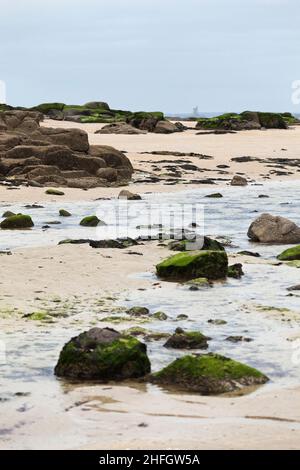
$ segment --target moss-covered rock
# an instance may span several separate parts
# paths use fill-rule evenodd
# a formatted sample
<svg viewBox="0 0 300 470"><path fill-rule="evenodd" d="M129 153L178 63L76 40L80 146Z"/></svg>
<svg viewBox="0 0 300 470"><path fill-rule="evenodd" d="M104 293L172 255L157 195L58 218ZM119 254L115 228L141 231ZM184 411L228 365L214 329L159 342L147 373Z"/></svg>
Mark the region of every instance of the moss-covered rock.
<svg viewBox="0 0 300 470"><path fill-rule="evenodd" d="M177 386L180 390L197 392L205 395L227 393L247 386L264 384L268 381L267 377L259 371L253 368L231 359L217 354L210 353L205 355L197 356L190 355L179 358L160 371L151 375L150 381L167 386Z"/></svg>
<svg viewBox="0 0 300 470"><path fill-rule="evenodd" d="M144 316L149 316L150 314L150 312L148 308L139 306L135 306L130 308L129 308L126 313L131 316L139 317Z"/></svg>
<svg viewBox="0 0 300 470"><path fill-rule="evenodd" d="M107 380L123 380L141 377L150 372L150 362L148 358L146 345L142 343L132 336L123 335L113 329L107 328L102 329L98 328L94 328L73 338L64 346L60 354L58 362L55 368L55 374L60 377L64 377L72 379L109 381Z"/></svg>
<svg viewBox="0 0 300 470"><path fill-rule="evenodd" d="M99 219L96 215L90 215L92 216L87 216L83 218L80 222L81 227L82 226L91 227L95 227L99 225L105 225L105 223Z"/></svg>
<svg viewBox="0 0 300 470"><path fill-rule="evenodd" d="M198 240L194 240L192 239L190 240L185 239L181 240L175 240L171 241L168 245L168 248L172 251L190 251L190 250L194 241L198 243ZM224 247L218 241L206 236L205 236L199 240L200 246L202 241L202 246L198 249L205 250L219 251L224 251Z"/></svg>
<svg viewBox="0 0 300 470"><path fill-rule="evenodd" d="M209 282L207 278L195 278L197 279L193 279L187 282L186 285L190 287L190 290L198 290L202 288L205 288L212 287L213 283Z"/></svg>
<svg viewBox="0 0 300 470"><path fill-rule="evenodd" d="M228 269L227 276L232 278L239 279L244 275L243 269L242 269L243 267L241 263L236 263L236 264L229 266Z"/></svg>
<svg viewBox="0 0 300 470"><path fill-rule="evenodd" d="M210 338L204 335L200 332L195 331L189 332L185 331L181 328L177 328L174 333L167 341L163 346L167 348L180 349L208 349L208 341Z"/></svg>
<svg viewBox="0 0 300 470"><path fill-rule="evenodd" d="M23 229L30 228L34 226L34 224L30 216L28 215L18 214L16 215L10 216L4 219L0 224L1 229Z"/></svg>
<svg viewBox="0 0 300 470"><path fill-rule="evenodd" d="M10 211L5 211L2 215L3 218L12 217L10 216L15 216L16 214L14 212Z"/></svg>
<svg viewBox="0 0 300 470"><path fill-rule="evenodd" d="M159 312L155 312L152 316L152 318L156 319L160 321L164 321L168 319L168 318L167 314L161 311L157 311Z"/></svg>
<svg viewBox="0 0 300 470"><path fill-rule="evenodd" d="M296 246L283 251L280 255L277 256L277 260L278 259L282 261L287 261L300 260L300 245L298 245Z"/></svg>
<svg viewBox="0 0 300 470"><path fill-rule="evenodd" d="M62 196L65 194L63 191L52 188L50 188L46 190L45 193L49 195Z"/></svg>
<svg viewBox="0 0 300 470"><path fill-rule="evenodd" d="M72 214L68 211L64 209L60 209L59 211L59 215L62 217L70 217Z"/></svg>
<svg viewBox="0 0 300 470"><path fill-rule="evenodd" d="M199 251L193 252L191 251L177 254L163 261L156 266L157 275L163 279L174 280L189 280L202 277L212 280L226 278L228 266L228 259L225 251Z"/></svg>

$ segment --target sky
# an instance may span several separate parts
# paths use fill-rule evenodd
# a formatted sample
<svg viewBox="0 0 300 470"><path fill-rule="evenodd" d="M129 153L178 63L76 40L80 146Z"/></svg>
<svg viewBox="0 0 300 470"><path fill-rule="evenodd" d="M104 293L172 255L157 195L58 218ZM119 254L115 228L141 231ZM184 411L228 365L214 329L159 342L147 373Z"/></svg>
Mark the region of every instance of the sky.
<svg viewBox="0 0 300 470"><path fill-rule="evenodd" d="M73 104L79 104L94 100L107 101L112 108L136 110L161 110L168 113L188 112L198 105L201 112L256 110L300 112L300 104L292 104L292 82L300 79L300 26L300 0L0 0L0 81L5 82L7 104L29 106L44 102L58 101Z"/></svg>

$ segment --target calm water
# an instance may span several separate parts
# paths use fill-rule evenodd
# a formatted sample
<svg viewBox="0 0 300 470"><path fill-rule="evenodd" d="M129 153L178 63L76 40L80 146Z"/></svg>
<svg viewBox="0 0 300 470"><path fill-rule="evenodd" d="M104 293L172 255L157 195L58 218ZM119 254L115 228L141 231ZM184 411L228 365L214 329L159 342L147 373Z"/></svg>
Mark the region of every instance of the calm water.
<svg viewBox="0 0 300 470"><path fill-rule="evenodd" d="M300 365L293 358L295 342L289 340L296 334L300 334L300 296L288 296L287 287L300 282L300 270L285 265L275 266L268 264L244 264L245 276L240 280L229 280L224 283L216 283L214 288L192 292L187 287L173 283L162 283L162 289L152 289L150 282L147 291L132 291L118 301L121 306L140 305L147 306L152 312L163 310L169 317L168 321L148 323L144 326L152 330L171 332L178 326L192 330L199 330L211 337L209 350L227 355L257 367L271 378L271 384L300 383ZM226 248L230 252L246 249L259 252L264 258L273 259L285 247L253 244L247 240L247 229L252 220L263 212L285 216L300 224L299 210L300 196L299 184L274 184L241 188L226 188L221 190L224 199L205 199L204 195L213 191L205 189L193 190L181 194L147 195L143 201L131 202L129 217L129 232L125 233L125 215L121 214L119 232L115 228L116 201L99 201L91 203L47 203L40 209L24 209L23 205L2 206L1 211L9 210L31 214L36 226L31 230L19 232L0 231L0 250L22 247L52 245L65 238L89 238L98 239L120 235L136 236L141 232L135 227L148 222L147 212L150 205L153 211L152 223L159 222L155 218L161 202L169 206L173 204L204 204L205 233L214 236L228 236L235 248ZM8 319L0 319L0 337L6 344L6 362L0 358L0 413L22 414L23 427L2 430L3 438L10 444L16 435L20 441L22 432L26 432L26 411L38 407L41 399L46 400L50 415L61 412L65 404L66 388L52 374L61 346L72 336L83 330L92 326L88 313L83 309L74 316L59 320L52 325L31 323L28 329L25 321L12 322ZM154 371L180 355L179 351L173 352L162 347L163 342L152 342L147 345ZM105 228L84 228L79 226L80 218L95 213L108 224ZM238 335L249 337L254 341L234 344L226 341L227 336ZM58 217L58 211L62 206L75 215L68 218ZM262 311L260 306L287 308L290 312ZM42 226L53 219L63 222L43 231ZM222 319L228 323L219 326L208 323L208 319ZM155 276L140 272L134 276L147 276L151 282L156 280ZM176 321L177 314L188 314L188 320ZM15 397L17 392L30 393L26 398ZM261 194L269 195L269 198L257 198ZM131 326L121 324L120 328Z"/></svg>

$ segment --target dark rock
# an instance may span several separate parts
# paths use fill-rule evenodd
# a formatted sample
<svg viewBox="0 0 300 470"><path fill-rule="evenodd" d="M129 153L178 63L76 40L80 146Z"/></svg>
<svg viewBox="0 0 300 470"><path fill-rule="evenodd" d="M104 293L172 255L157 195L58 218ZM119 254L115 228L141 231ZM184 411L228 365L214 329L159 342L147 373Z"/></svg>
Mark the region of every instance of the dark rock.
<svg viewBox="0 0 300 470"><path fill-rule="evenodd" d="M167 341L163 346L167 348L180 349L208 349L208 342L209 338L199 332L187 332L180 328L177 328L174 333Z"/></svg>
<svg viewBox="0 0 300 470"><path fill-rule="evenodd" d="M55 368L55 374L60 377L81 380L97 380L102 381L117 380L119 381L134 378L142 377L150 372L150 362L148 358L146 345L142 343L135 338L130 336L123 335L112 329L106 328L102 329L98 328L93 328L73 338L62 348L58 362Z"/></svg>

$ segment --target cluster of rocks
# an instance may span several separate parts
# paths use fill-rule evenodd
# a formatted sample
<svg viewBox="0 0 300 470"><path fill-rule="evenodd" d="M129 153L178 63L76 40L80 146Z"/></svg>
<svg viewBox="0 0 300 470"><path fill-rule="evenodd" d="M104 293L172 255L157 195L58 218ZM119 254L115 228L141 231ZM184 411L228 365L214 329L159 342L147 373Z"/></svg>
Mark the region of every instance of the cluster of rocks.
<svg viewBox="0 0 300 470"><path fill-rule="evenodd" d="M298 121L291 113L278 113L258 112L246 111L240 114L234 113L228 113L218 116L210 118L203 118L199 119L195 129L238 131L241 130L252 130L265 128L266 129L272 128L283 129L287 129L290 124L298 123Z"/></svg>
<svg viewBox="0 0 300 470"><path fill-rule="evenodd" d="M184 125L179 122L173 123L165 119L161 120L154 116L149 115L140 118L136 117L132 117L128 119L128 122L117 122L105 125L102 129L96 131L96 134L144 134L150 132L161 134L169 134L178 132L182 132L186 129Z"/></svg>
<svg viewBox="0 0 300 470"><path fill-rule="evenodd" d="M86 189L94 187L125 184L129 181L133 173L133 168L128 158L121 152L108 146L89 145L88 135L85 131L78 129L60 129L43 127L39 126L44 116L38 112L13 110L0 113L0 178L19 184L27 183L33 186L66 186Z"/></svg>
<svg viewBox="0 0 300 470"><path fill-rule="evenodd" d="M147 346L132 335L124 333L108 328L93 328L71 339L63 348L54 371L57 376L73 380L96 380L101 382L118 381L141 378L145 380L167 386L176 386L181 389L206 394L218 394L233 391L251 385L258 385L267 382L268 378L256 369L220 355L211 353L198 356L187 355L177 359L159 372L151 373L151 364L147 354ZM199 347L206 348L208 338L199 333L186 333L179 329L168 341L164 346L169 347L181 347L183 343L190 349Z"/></svg>

